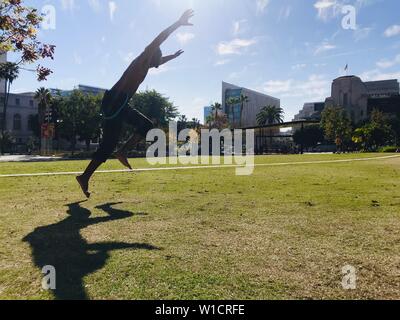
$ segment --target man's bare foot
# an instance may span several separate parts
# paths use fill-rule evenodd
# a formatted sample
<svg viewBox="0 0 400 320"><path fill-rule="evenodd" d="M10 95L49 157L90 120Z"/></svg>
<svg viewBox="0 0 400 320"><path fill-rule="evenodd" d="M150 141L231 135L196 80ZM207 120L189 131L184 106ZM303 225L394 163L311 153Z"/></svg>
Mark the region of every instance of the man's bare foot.
<svg viewBox="0 0 400 320"><path fill-rule="evenodd" d="M130 169L131 170L133 170L127 158L123 153L119 152L117 152L115 156L119 160L122 165Z"/></svg>
<svg viewBox="0 0 400 320"><path fill-rule="evenodd" d="M90 193L88 190L88 181L83 178L83 176L77 176L76 179L80 186L83 192L88 199L89 199L91 194Z"/></svg>

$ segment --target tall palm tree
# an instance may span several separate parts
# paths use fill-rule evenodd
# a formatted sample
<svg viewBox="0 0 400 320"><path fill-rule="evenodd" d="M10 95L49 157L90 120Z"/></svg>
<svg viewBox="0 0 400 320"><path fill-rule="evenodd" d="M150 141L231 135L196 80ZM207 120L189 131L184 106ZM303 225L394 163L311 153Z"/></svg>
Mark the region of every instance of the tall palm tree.
<svg viewBox="0 0 400 320"><path fill-rule="evenodd" d="M241 94L240 97L233 97L228 99L226 103L231 106L231 110L233 119L233 123L235 126L235 120L233 107L236 105L240 104L240 113L239 126L242 127L242 117L245 103L248 103L249 101L249 100L248 96Z"/></svg>
<svg viewBox="0 0 400 320"><path fill-rule="evenodd" d="M241 94L240 99L239 97L240 106L241 104L240 113L240 127L242 127L242 115L243 117L244 104L246 104L250 101L248 97L248 96Z"/></svg>
<svg viewBox="0 0 400 320"><path fill-rule="evenodd" d="M41 87L36 91L35 95L35 99L39 100L38 101L39 109L39 119L40 125L44 123L45 114L51 102L52 98L51 92L43 87Z"/></svg>
<svg viewBox="0 0 400 320"><path fill-rule="evenodd" d="M239 102L238 98L237 98L232 97L228 99L227 98L226 103L229 107L230 105L232 117L232 124L234 128L235 126L235 121L234 106L238 104Z"/></svg>
<svg viewBox="0 0 400 320"><path fill-rule="evenodd" d="M19 73L19 67L17 64L9 62L5 62L0 64L0 79L3 79L5 84L5 94L4 98L3 117L1 125L1 134L3 138L6 135L4 134L6 127L6 121L7 109L10 92L11 85L16 78L17 80ZM4 151L5 143L3 143L4 139L2 139L1 148L1 153L4 154Z"/></svg>
<svg viewBox="0 0 400 320"><path fill-rule="evenodd" d="M215 116L213 117L216 119L218 115L218 112L221 111L222 111L222 105L219 103L217 102L211 105L212 111L212 113L213 111Z"/></svg>
<svg viewBox="0 0 400 320"><path fill-rule="evenodd" d="M45 118L46 112L47 112L50 105L52 99L51 92L43 87L41 87L36 91L35 95L35 99L38 100L38 104L39 108L38 112L39 116L39 123L40 127L44 122L45 124ZM42 149L43 146L45 149L46 142L47 140L40 139L40 150L42 150L42 152L48 152Z"/></svg>
<svg viewBox="0 0 400 320"><path fill-rule="evenodd" d="M194 128L194 129L198 130L196 129L200 128L200 124L201 122L200 120L196 118L192 118L192 124Z"/></svg>

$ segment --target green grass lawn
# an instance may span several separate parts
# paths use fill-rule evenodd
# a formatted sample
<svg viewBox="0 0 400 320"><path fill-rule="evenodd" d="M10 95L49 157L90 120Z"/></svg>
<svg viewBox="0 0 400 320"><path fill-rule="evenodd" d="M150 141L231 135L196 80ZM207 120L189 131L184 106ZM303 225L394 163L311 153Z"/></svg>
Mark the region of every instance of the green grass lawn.
<svg viewBox="0 0 400 320"><path fill-rule="evenodd" d="M256 167L253 176L236 176L234 168L101 174L94 176L92 186L93 196L88 202L77 203L83 199L73 176L0 178L0 299L84 299L359 299L400 299L400 157L372 161ZM0 174L77 171L85 169L86 161L43 163L0 163ZM334 160L368 157L378 157L382 155L356 155L257 156L256 163L271 163ZM41 267L52 264L57 269L57 290L53 293L41 289ZM357 268L357 290L347 291L341 287L341 268L349 264ZM122 169L116 161L110 161L101 169ZM145 160L132 160L136 167L147 167Z"/></svg>

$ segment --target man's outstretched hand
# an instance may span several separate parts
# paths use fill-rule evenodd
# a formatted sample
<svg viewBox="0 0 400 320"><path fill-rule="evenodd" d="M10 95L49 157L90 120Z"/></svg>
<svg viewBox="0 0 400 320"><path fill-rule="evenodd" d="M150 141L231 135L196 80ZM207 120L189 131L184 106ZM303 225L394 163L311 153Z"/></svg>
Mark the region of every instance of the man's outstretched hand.
<svg viewBox="0 0 400 320"><path fill-rule="evenodd" d="M176 58L183 54L185 52L182 50L177 51L174 55L174 58Z"/></svg>
<svg viewBox="0 0 400 320"><path fill-rule="evenodd" d="M194 11L190 9L190 10L185 11L184 13L178 21L178 23L182 26L193 26L193 24L189 21L194 15Z"/></svg>

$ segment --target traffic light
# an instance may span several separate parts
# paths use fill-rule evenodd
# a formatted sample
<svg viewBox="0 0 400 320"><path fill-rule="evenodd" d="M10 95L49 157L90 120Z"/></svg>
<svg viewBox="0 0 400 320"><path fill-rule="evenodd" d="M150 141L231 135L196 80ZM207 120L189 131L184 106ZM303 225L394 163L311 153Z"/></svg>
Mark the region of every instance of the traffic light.
<svg viewBox="0 0 400 320"><path fill-rule="evenodd" d="M52 113L51 109L47 110L46 109L45 116L45 123L51 123L52 121Z"/></svg>
<svg viewBox="0 0 400 320"><path fill-rule="evenodd" d="M45 123L56 123L58 119L58 111L56 107L55 106L51 106L45 113Z"/></svg>

